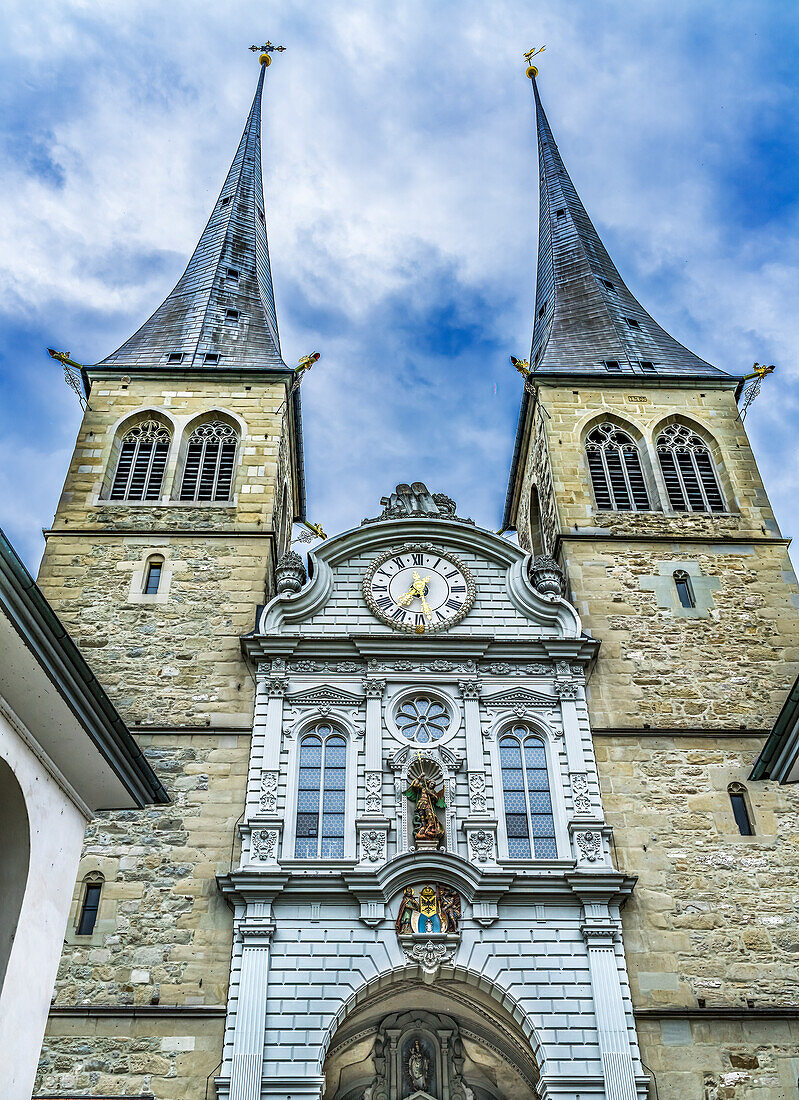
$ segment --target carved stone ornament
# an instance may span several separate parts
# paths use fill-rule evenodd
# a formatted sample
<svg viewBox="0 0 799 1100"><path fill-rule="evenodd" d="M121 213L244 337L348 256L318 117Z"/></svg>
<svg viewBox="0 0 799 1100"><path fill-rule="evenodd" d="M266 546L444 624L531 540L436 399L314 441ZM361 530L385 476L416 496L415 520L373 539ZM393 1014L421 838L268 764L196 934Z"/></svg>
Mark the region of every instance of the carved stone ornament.
<svg viewBox="0 0 799 1100"><path fill-rule="evenodd" d="M382 679L364 679L363 682L364 693L367 698L374 698L381 699L386 689L386 681Z"/></svg>
<svg viewBox="0 0 799 1100"><path fill-rule="evenodd" d="M564 574L555 559L548 555L543 555L534 559L530 566L530 579L535 589L546 599L553 600L561 597L564 589Z"/></svg>
<svg viewBox="0 0 799 1100"><path fill-rule="evenodd" d="M462 698L465 699L476 700L480 698L481 685L478 681L464 680L460 680L459 685Z"/></svg>
<svg viewBox="0 0 799 1100"><path fill-rule="evenodd" d="M277 807L278 773L274 771L265 771L261 773L260 796L259 802L261 810L266 813L276 813Z"/></svg>
<svg viewBox="0 0 799 1100"><path fill-rule="evenodd" d="M576 700L578 696L579 686L577 682L573 681L555 681L553 686L556 696L561 700Z"/></svg>
<svg viewBox="0 0 799 1100"><path fill-rule="evenodd" d="M483 814L487 813L486 781L484 772L470 772L468 777L470 804L470 813L477 814Z"/></svg>
<svg viewBox="0 0 799 1100"><path fill-rule="evenodd" d="M485 863L493 859L494 845L494 838L492 832L481 829L469 833L469 844L473 856L477 862Z"/></svg>
<svg viewBox="0 0 799 1100"><path fill-rule="evenodd" d="M267 690L269 695L280 696L284 695L288 689L289 682L286 676L272 674L267 682Z"/></svg>
<svg viewBox="0 0 799 1100"><path fill-rule="evenodd" d="M278 839L279 835L278 830L266 829L254 830L251 835L251 849L253 857L260 861L268 861L274 859L276 855Z"/></svg>
<svg viewBox="0 0 799 1100"><path fill-rule="evenodd" d="M307 572L301 557L294 551L288 550L279 560L275 568L276 584L278 594L294 594L299 592L307 580Z"/></svg>
<svg viewBox="0 0 799 1100"><path fill-rule="evenodd" d="M416 943L412 945L403 945L409 960L419 963L424 971L430 974L434 974L442 963L451 959L454 952L453 948L442 942L435 943L429 940L424 943Z"/></svg>
<svg viewBox="0 0 799 1100"><path fill-rule="evenodd" d="M576 773L571 775L571 782L574 810L575 814L590 814L592 810L588 779L584 773Z"/></svg>
<svg viewBox="0 0 799 1100"><path fill-rule="evenodd" d="M365 810L366 814L378 814L382 813L382 773L375 771L365 772Z"/></svg>
<svg viewBox="0 0 799 1100"><path fill-rule="evenodd" d="M457 520L468 523L475 521L456 516L456 502L444 494L438 493L431 494L423 483L417 482L410 485L403 483L397 485L394 492L388 497L382 497L380 503L385 507L379 516L363 520L361 525L392 519L413 519L424 518Z"/></svg>
<svg viewBox="0 0 799 1100"><path fill-rule="evenodd" d="M595 862L602 859L602 840L601 833L594 831L589 831L585 832L579 832L575 834L576 843L580 854L579 858L584 861Z"/></svg>
<svg viewBox="0 0 799 1100"><path fill-rule="evenodd" d="M384 858L386 845L386 833L373 829L362 831L360 834L362 857L373 863L379 862Z"/></svg>

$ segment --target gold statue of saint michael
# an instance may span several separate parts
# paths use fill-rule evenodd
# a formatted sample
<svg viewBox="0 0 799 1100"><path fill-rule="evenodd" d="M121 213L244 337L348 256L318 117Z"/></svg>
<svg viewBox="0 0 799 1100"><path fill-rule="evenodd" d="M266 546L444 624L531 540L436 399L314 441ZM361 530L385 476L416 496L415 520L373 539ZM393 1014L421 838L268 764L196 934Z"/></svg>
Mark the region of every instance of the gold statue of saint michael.
<svg viewBox="0 0 799 1100"><path fill-rule="evenodd" d="M397 603L401 606L406 607L416 598L420 599L423 614L429 621L432 617L432 611L426 599L427 585L431 579L430 576L421 578L418 572L414 569L413 576L413 582L409 590L397 599Z"/></svg>

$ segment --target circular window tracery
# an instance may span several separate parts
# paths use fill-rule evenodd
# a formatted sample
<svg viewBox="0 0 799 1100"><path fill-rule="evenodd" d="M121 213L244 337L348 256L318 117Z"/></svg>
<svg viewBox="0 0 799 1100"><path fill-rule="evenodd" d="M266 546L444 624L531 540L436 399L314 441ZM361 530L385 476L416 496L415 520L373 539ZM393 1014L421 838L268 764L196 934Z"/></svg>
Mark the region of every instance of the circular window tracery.
<svg viewBox="0 0 799 1100"><path fill-rule="evenodd" d="M419 744L429 744L440 740L448 731L452 721L451 713L443 702L431 695L420 693L404 700L399 704L395 712L395 723L400 733L409 741Z"/></svg>

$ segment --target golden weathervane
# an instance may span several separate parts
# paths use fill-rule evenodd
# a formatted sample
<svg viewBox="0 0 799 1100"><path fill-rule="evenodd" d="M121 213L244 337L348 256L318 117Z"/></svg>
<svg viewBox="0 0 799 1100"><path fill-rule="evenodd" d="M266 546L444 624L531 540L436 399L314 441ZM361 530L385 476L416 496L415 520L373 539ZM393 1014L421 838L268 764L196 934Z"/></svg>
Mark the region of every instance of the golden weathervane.
<svg viewBox="0 0 799 1100"><path fill-rule="evenodd" d="M65 381L78 397L81 407L85 409L91 408L86 400L82 383L82 373L83 365L73 360L68 352L60 352L47 347L48 354L63 365Z"/></svg>
<svg viewBox="0 0 799 1100"><path fill-rule="evenodd" d="M738 418L743 422L749 408L760 392L763 379L775 371L775 365L767 365L754 362L752 371L743 377L740 381L749 383L743 391L743 399Z"/></svg>
<svg viewBox="0 0 799 1100"><path fill-rule="evenodd" d="M528 78L532 78L538 75L538 68L532 64L532 59L544 52L547 46L544 45L539 48L534 47L523 55L527 65L526 74Z"/></svg>

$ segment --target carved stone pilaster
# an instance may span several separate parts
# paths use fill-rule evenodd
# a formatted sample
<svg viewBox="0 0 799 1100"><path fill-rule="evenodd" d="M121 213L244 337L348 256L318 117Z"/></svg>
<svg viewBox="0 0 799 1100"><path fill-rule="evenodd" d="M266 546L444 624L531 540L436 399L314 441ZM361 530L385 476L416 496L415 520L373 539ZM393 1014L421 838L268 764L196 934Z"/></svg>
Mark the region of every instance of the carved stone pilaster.
<svg viewBox="0 0 799 1100"><path fill-rule="evenodd" d="M592 812L592 805L587 775L583 773L572 773L570 777L573 800L573 806L575 815L590 815Z"/></svg>
<svg viewBox="0 0 799 1100"><path fill-rule="evenodd" d="M487 811L486 778L484 772L481 771L477 772L469 772L468 776L470 807L470 814L479 815L485 815Z"/></svg>
<svg viewBox="0 0 799 1100"><path fill-rule="evenodd" d="M560 700L574 700L578 699L579 685L575 680L556 680L553 685L555 694Z"/></svg>
<svg viewBox="0 0 799 1100"><path fill-rule="evenodd" d="M366 815L378 815L382 814L382 787L383 777L381 772L377 771L367 771L365 774L365 786L364 807Z"/></svg>
<svg viewBox="0 0 799 1100"><path fill-rule="evenodd" d="M268 814L275 814L277 810L278 771L265 771L261 773L260 788L259 805L262 812Z"/></svg>
<svg viewBox="0 0 799 1100"><path fill-rule="evenodd" d="M382 698L386 688L386 680L366 678L362 681L364 693L367 698Z"/></svg>
<svg viewBox="0 0 799 1100"><path fill-rule="evenodd" d="M266 683L267 691L270 696L283 696L287 692L289 684L288 676L282 675L276 675L273 673L268 679Z"/></svg>
<svg viewBox="0 0 799 1100"><path fill-rule="evenodd" d="M461 695L463 699L477 700L480 696L481 688L480 682L475 680L459 680L458 682Z"/></svg>

